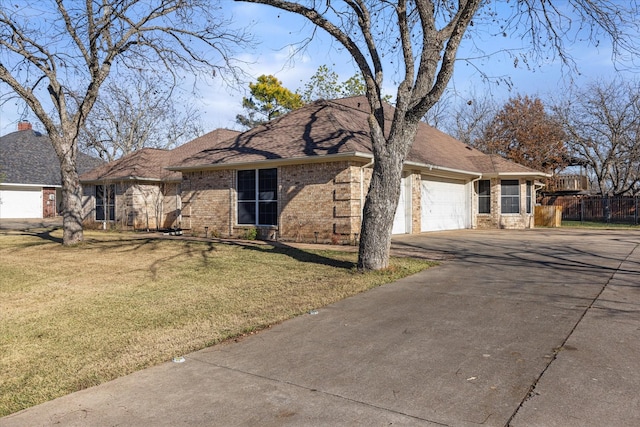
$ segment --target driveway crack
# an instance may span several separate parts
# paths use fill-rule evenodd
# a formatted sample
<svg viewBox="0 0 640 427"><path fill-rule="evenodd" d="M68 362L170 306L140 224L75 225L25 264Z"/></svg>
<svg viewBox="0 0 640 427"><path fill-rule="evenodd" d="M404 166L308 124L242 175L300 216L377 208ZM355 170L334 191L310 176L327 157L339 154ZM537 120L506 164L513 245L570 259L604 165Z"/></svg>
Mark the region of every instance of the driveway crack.
<svg viewBox="0 0 640 427"><path fill-rule="evenodd" d="M628 261L631 256L640 246L640 244L636 244L622 261L620 261L618 265L596 295L582 313L559 347L555 348L553 352L553 356L531 385L528 391L512 414L506 422L504 427L509 427L512 421L526 402L537 394L535 390L538 384L542 378L556 359L561 350L574 333L589 311L593 309L595 304L620 270L623 264Z"/></svg>

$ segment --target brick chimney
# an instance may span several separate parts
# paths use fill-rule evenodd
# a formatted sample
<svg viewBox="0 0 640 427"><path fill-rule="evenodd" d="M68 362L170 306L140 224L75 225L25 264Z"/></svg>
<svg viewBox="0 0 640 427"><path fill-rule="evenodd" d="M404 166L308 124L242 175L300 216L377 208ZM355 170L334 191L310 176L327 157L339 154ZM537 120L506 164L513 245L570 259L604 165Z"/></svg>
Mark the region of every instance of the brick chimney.
<svg viewBox="0 0 640 427"><path fill-rule="evenodd" d="M26 121L22 121L18 123L18 131L28 130L32 130L32 125L30 122Z"/></svg>

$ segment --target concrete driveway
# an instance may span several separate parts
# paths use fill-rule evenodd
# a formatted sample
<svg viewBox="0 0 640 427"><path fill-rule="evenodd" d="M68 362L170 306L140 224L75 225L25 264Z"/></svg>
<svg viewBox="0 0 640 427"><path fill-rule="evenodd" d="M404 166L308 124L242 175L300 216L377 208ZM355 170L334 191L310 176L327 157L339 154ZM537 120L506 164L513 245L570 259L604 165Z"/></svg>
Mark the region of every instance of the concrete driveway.
<svg viewBox="0 0 640 427"><path fill-rule="evenodd" d="M523 231L465 231L432 233L395 239L394 252L443 255L446 260L438 267L345 300L284 323L239 342L220 345L184 356L184 363L168 363L2 418L1 426L61 425L65 426L142 425L277 426L395 425L410 426L640 426L640 231L596 231L548 229Z"/></svg>

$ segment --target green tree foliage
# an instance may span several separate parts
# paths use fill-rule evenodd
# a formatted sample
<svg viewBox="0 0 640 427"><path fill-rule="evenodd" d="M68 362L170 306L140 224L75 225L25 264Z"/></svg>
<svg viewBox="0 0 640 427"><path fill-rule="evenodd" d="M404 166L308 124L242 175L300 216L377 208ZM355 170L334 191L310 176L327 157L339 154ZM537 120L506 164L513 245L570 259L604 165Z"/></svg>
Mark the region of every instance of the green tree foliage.
<svg viewBox="0 0 640 427"><path fill-rule="evenodd" d="M252 128L256 126L267 122L289 111L302 107L304 103L300 95L291 91L283 86L281 81L271 75L260 75L255 83L249 83L251 97L248 98L244 97L242 103L247 115L238 114L236 118L236 122L247 128Z"/></svg>
<svg viewBox="0 0 640 427"><path fill-rule="evenodd" d="M332 70L326 65L321 65L316 72L304 86L301 96L304 103L309 103L321 99L335 99L352 96L363 95L366 93L366 86L361 74L356 74L340 84L338 74Z"/></svg>

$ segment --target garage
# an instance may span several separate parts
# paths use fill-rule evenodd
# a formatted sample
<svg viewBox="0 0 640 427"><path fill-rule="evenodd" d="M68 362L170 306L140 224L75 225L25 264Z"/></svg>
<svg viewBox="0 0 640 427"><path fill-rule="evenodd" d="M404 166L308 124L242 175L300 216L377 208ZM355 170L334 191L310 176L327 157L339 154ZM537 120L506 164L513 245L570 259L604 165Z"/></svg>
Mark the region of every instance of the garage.
<svg viewBox="0 0 640 427"><path fill-rule="evenodd" d="M39 187L3 187L0 191L0 218L6 219L13 218L42 218L43 214L42 201L42 189Z"/></svg>
<svg viewBox="0 0 640 427"><path fill-rule="evenodd" d="M402 234L411 233L411 197L410 179L402 178L401 181L401 190L398 205L394 219L392 230L392 234Z"/></svg>
<svg viewBox="0 0 640 427"><path fill-rule="evenodd" d="M471 227L471 221L469 185L461 180L456 180L423 176L421 182L421 231L433 231L463 229Z"/></svg>

